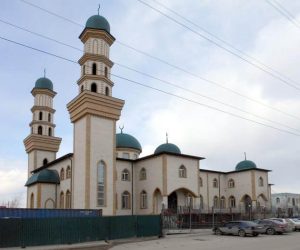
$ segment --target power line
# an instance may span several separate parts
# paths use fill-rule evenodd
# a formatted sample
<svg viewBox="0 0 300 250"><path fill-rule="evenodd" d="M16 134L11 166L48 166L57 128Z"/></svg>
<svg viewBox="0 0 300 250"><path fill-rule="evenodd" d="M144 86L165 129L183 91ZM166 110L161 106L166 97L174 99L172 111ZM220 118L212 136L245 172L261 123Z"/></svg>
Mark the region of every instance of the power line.
<svg viewBox="0 0 300 250"><path fill-rule="evenodd" d="M208 41L218 47L235 56L247 63L260 70L264 72L272 77L293 88L299 91L300 91L300 87L298 83L297 85L291 83L269 71L258 65L252 62L235 52L229 49L215 41L208 37L191 28L183 23L170 16L156 8L147 3L142 0L136 0L139 2L164 16L170 20L183 27L187 29L198 36Z"/></svg>
<svg viewBox="0 0 300 250"><path fill-rule="evenodd" d="M115 77L126 81L131 83L151 89L182 100L202 106L231 116L257 124L282 132L297 136L300 136L300 134L295 133L284 129L278 128L274 126L257 121L235 114L231 112L225 111L221 109L203 103L181 96L153 87L125 77L114 74L110 74ZM66 61L73 63L77 65L79 64L76 61L48 52L44 50L38 49L31 46L8 39L4 37L0 36L0 39L4 40L11 43L34 50L38 52L46 54L57 58ZM99 72L104 73L104 71L100 70L96 70Z"/></svg>
<svg viewBox="0 0 300 250"><path fill-rule="evenodd" d="M211 97L204 95L200 93L184 87L180 86L169 81L167 81L149 74L135 69L117 62L115 62L116 65L139 74L163 83L177 88L202 97L215 102L222 105L226 106L244 113L250 115L251 115L269 122L294 130L298 132L300 132L298 129L291 127L287 125L264 117L247 111L230 104L223 102ZM32 34L57 43L71 48L81 52L85 52L82 49L75 47L52 38L30 30L24 28L3 20L0 17L0 22L2 22L15 28L17 28L23 30Z"/></svg>
<svg viewBox="0 0 300 250"><path fill-rule="evenodd" d="M170 8L156 0L151 0L154 2L160 6L161 6L172 13L189 23L196 27L210 36L222 43L241 54L260 64L264 67L269 69L270 70L292 82L297 85L298 83L289 77L285 75L284 75L277 70L267 65L260 60L247 53L236 47L227 41L221 38L204 28L198 24L194 22L182 15Z"/></svg>
<svg viewBox="0 0 300 250"><path fill-rule="evenodd" d="M300 120L300 117L297 116L272 106L248 96L245 95L235 90L225 86L219 83L200 76L196 74L177 65L171 63L163 59L156 56L154 56L144 51L140 50L120 41L116 41L116 43L131 50L148 57L159 62L169 66L180 71L190 75L201 80L214 85L225 90L243 98L247 99L247 100L268 108L295 119ZM71 23L80 27L84 28L84 26L70 19L53 12L25 0L19 0L22 2L38 9L63 20Z"/></svg>

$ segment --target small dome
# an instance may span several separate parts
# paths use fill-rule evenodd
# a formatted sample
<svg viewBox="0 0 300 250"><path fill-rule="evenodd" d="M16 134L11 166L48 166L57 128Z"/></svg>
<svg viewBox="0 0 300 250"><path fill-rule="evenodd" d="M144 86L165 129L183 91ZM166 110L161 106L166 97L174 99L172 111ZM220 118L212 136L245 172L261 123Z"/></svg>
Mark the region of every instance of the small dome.
<svg viewBox="0 0 300 250"><path fill-rule="evenodd" d="M141 152L142 152L142 148L141 145L138 140L134 137L128 134L123 133L120 133L116 134L116 147L119 148L129 148L139 150Z"/></svg>
<svg viewBox="0 0 300 250"><path fill-rule="evenodd" d="M35 88L44 89L48 89L53 91L53 84L50 79L49 79L45 77L41 77L43 78L39 78L35 83Z"/></svg>
<svg viewBox="0 0 300 250"><path fill-rule="evenodd" d="M39 172L32 175L28 180L25 185L25 186L29 186L34 184L37 183L47 183L58 184L60 183L60 179L58 174L57 171L53 170L44 169Z"/></svg>
<svg viewBox="0 0 300 250"><path fill-rule="evenodd" d="M235 169L236 171L249 169L253 169L257 168L255 163L253 161L247 160L243 160L245 161L242 161L237 164Z"/></svg>
<svg viewBox="0 0 300 250"><path fill-rule="evenodd" d="M181 154L181 152L179 148L180 147L178 147L174 144L170 143L166 143L164 144L163 144L157 147L154 153L154 154L158 154L163 152L172 153Z"/></svg>
<svg viewBox="0 0 300 250"><path fill-rule="evenodd" d="M93 15L95 16L92 16L87 20L86 25L85 27L88 28L104 30L110 33L110 26L108 21L102 16L98 15Z"/></svg>

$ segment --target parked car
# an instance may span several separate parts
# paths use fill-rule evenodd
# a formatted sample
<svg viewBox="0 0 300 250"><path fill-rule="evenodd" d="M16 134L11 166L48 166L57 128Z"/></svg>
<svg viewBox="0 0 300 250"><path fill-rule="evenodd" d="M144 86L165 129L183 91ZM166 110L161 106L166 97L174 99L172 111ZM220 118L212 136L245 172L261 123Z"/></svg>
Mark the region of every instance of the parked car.
<svg viewBox="0 0 300 250"><path fill-rule="evenodd" d="M231 221L227 223L226 222L223 226L217 227L216 226L213 230L215 234L219 235L226 234L237 235L243 237L247 235L258 236L263 227L264 226L259 226L259 225L253 222L249 221Z"/></svg>
<svg viewBox="0 0 300 250"><path fill-rule="evenodd" d="M288 222L292 223L293 227L292 229L295 231L300 231L300 220L295 218L289 218L285 220L290 221Z"/></svg>
<svg viewBox="0 0 300 250"><path fill-rule="evenodd" d="M273 220L281 222L287 224L287 230L288 232L292 231L294 227L293 223L284 218L270 218L270 220Z"/></svg>
<svg viewBox="0 0 300 250"><path fill-rule="evenodd" d="M280 234L284 233L288 231L288 226L287 224L276 220L264 219L262 220L258 220L255 222L259 225L263 226L262 231L261 229L260 233L268 234L269 235L273 235L277 233Z"/></svg>

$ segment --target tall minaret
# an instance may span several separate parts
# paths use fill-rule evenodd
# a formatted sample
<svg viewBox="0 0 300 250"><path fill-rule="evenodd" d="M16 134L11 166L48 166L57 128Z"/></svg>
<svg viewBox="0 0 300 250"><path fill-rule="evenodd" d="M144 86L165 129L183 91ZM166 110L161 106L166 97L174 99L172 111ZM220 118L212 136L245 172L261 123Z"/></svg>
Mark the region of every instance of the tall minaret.
<svg viewBox="0 0 300 250"><path fill-rule="evenodd" d="M74 183L77 183L73 187L73 208L102 209L104 215L113 215L116 211L116 132L116 122L119 118L125 101L112 97L112 91L113 83L110 78L110 71L113 65L112 61L109 58L109 50L115 39L110 33L110 26L107 20L98 14L91 17L87 20L85 28L79 37L84 45L84 55L78 60L81 67L81 76L77 83L79 87L79 94L67 106L70 115L71 121L74 125Z"/></svg>
<svg viewBox="0 0 300 250"><path fill-rule="evenodd" d="M51 81L46 77L42 77L37 80L34 87L31 92L34 97L34 104L31 110L32 112L32 122L30 123L31 131L30 135L25 138L24 141L25 148L28 155L28 177L31 171L44 165L56 159L56 153L58 152L61 141L61 138L55 137L54 134L55 125L54 122L54 115L55 111L53 108L53 97L57 94L53 90L53 85Z"/></svg>

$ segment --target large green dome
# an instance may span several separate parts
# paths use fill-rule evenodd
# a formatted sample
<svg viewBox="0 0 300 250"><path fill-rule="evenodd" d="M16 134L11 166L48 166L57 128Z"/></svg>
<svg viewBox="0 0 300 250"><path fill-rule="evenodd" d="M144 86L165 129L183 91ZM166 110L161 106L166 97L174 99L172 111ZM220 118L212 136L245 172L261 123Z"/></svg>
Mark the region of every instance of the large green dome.
<svg viewBox="0 0 300 250"><path fill-rule="evenodd" d="M34 184L37 183L47 183L58 184L60 183L60 179L57 171L56 170L52 170L44 169L39 172L32 175L28 180L25 185L25 186L29 186Z"/></svg>
<svg viewBox="0 0 300 250"><path fill-rule="evenodd" d="M175 144L169 143L164 143L166 144L161 144L161 145L157 147L154 153L154 154L158 154L164 152L168 153L172 153L181 154L181 152L179 148L179 146L178 148Z"/></svg>
<svg viewBox="0 0 300 250"><path fill-rule="evenodd" d="M53 92L53 84L51 80L45 77L41 77L43 78L39 78L35 83L35 88L46 89L52 90Z"/></svg>
<svg viewBox="0 0 300 250"><path fill-rule="evenodd" d="M245 161L242 161L237 164L235 169L236 171L249 169L253 169L257 168L255 163L253 161L247 160L243 160Z"/></svg>
<svg viewBox="0 0 300 250"><path fill-rule="evenodd" d="M85 27L88 28L104 30L110 33L110 26L108 21L102 16L98 15L93 15L95 16L92 16L87 20L86 25Z"/></svg>
<svg viewBox="0 0 300 250"><path fill-rule="evenodd" d="M138 140L134 137L128 134L124 133L120 133L116 134L116 147L119 148L129 148L139 150L141 152L142 152L142 148L141 145Z"/></svg>

